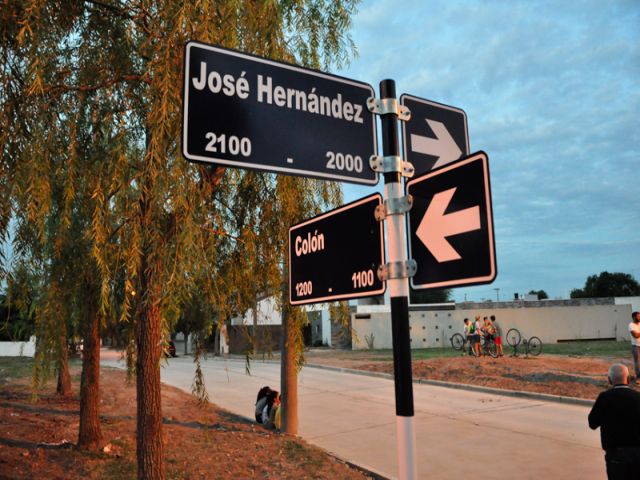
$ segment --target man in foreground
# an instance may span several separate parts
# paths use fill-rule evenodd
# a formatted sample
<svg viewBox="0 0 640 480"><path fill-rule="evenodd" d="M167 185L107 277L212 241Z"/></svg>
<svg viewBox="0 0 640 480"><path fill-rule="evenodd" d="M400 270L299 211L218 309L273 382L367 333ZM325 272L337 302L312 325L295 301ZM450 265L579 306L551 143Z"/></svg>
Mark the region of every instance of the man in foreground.
<svg viewBox="0 0 640 480"><path fill-rule="evenodd" d="M634 362L635 376L634 380L636 384L640 384L640 359L639 361L640 354L640 312L632 312L632 321L629 325L629 332L631 336L631 342L632 354Z"/></svg>
<svg viewBox="0 0 640 480"><path fill-rule="evenodd" d="M606 469L609 480L629 480L639 478L640 470L640 393L629 388L629 372L626 366L619 364L614 364L609 369L608 378L612 388L604 392L600 393L588 417L590 429L600 428L602 448L605 452Z"/></svg>

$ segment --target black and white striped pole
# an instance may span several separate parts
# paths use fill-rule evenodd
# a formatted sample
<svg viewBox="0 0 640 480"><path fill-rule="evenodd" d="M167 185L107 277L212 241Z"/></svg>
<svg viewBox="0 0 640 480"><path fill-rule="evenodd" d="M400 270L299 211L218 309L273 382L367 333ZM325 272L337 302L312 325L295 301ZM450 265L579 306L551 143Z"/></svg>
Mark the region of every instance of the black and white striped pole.
<svg viewBox="0 0 640 480"><path fill-rule="evenodd" d="M409 289L408 277L412 276L416 269L415 261L407 259L406 227L405 214L411 207L412 202L411 197L404 196L402 178L413 176L414 170L412 164L402 161L400 154L398 128L398 119L406 121L411 117L407 108L399 105L396 96L395 80L382 80L380 84L380 100L369 98L368 107L371 112L380 115L383 146L383 156L373 156L370 160L371 169L384 174L385 184L384 191L385 203L377 213L378 219L386 221L388 263L380 267L378 274L381 279L387 281L391 300L392 339L393 345L396 413L397 427L397 447L399 474L400 480L413 480L417 478L414 420L414 411L411 358L408 303Z"/></svg>

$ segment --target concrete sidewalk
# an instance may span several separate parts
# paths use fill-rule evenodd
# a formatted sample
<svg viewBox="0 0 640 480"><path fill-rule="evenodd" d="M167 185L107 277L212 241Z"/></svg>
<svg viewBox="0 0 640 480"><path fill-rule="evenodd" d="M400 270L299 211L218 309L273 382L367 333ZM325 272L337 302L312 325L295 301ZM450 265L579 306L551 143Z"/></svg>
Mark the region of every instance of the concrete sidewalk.
<svg viewBox="0 0 640 480"><path fill-rule="evenodd" d="M416 384L414 390L416 444L419 478L442 479L458 478L493 479L499 476L509 476L520 479L562 478L568 480L605 478L603 455L599 443L599 433L589 430L587 423L588 406L567 404L428 385ZM393 380L388 378L305 367L298 376L300 435L307 441L384 477L395 478L397 474L396 447L396 424ZM212 358L202 363L210 401L234 413L252 418L256 391L265 384L278 389L280 382L280 363L252 361L250 375L245 374L245 360ZM162 370L162 381L190 392L195 368L191 357L171 359ZM102 364L123 367L121 363L105 357Z"/></svg>

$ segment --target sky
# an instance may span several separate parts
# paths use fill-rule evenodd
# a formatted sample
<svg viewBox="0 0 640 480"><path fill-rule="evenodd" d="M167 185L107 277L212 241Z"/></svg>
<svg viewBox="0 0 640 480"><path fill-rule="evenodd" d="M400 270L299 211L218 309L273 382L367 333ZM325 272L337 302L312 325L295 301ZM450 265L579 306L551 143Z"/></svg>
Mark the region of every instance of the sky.
<svg viewBox="0 0 640 480"><path fill-rule="evenodd" d="M629 273L640 281L640 131L637 124L640 113L640 2L636 0L510 1L476 1L442 0L421 1L365 0L354 18L352 36L359 54L348 67L332 72L371 84L378 93L381 79L395 79L398 96L405 93L463 109L467 115L471 153L483 149L489 156L498 275L492 284L451 290L455 301L493 299L507 300L530 291L544 289L551 298L568 298L572 288L582 288L588 276L604 271ZM344 184L345 202L373 193L372 188Z"/></svg>
<svg viewBox="0 0 640 480"><path fill-rule="evenodd" d="M543 289L553 298L568 298L571 289L583 287L587 276L605 271L629 273L640 281L640 141L637 117L640 113L640 0L507 1L417 0L363 0L353 21L352 36L359 54L348 67L331 72L371 84L377 92L380 80L394 78L398 95L405 93L466 110L471 152L482 150L489 155L498 274L493 284L451 290L455 300L512 299L514 294ZM344 183L345 203L372 193L376 189Z"/></svg>

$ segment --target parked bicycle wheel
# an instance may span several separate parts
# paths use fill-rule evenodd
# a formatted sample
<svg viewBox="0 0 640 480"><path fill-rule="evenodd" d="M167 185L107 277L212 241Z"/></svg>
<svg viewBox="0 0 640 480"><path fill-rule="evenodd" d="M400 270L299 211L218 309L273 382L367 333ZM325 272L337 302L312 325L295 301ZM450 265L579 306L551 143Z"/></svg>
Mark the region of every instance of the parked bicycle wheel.
<svg viewBox="0 0 640 480"><path fill-rule="evenodd" d="M460 333L456 333L450 339L453 350L460 351L463 349L464 343L464 337Z"/></svg>
<svg viewBox="0 0 640 480"><path fill-rule="evenodd" d="M534 336L529 339L528 344L528 353L531 355L536 356L540 354L542 350L542 344L541 340L537 337Z"/></svg>
<svg viewBox="0 0 640 480"><path fill-rule="evenodd" d="M521 336L520 332L516 329L512 328L508 330L506 338L507 342L510 346L515 347L520 344L521 340Z"/></svg>
<svg viewBox="0 0 640 480"><path fill-rule="evenodd" d="M496 346L495 341L491 340L490 340L485 343L485 352L486 352L492 357L496 359L498 355Z"/></svg>

